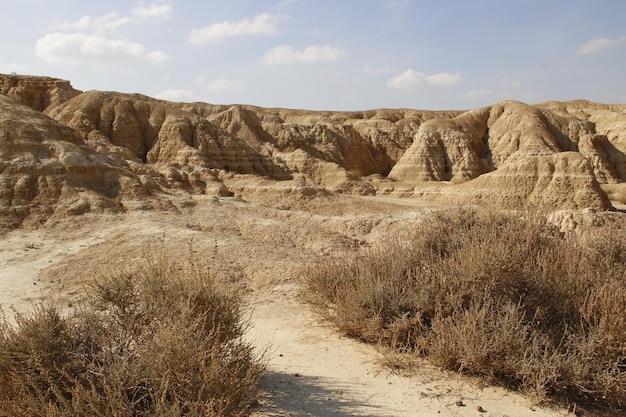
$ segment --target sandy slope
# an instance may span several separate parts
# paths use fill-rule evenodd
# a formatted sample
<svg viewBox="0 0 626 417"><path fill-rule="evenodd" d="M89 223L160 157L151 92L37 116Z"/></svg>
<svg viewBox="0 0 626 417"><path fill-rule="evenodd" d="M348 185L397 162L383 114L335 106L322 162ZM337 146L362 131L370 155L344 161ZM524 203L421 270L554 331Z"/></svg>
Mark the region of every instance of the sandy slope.
<svg viewBox="0 0 626 417"><path fill-rule="evenodd" d="M0 305L10 318L10 312L26 312L35 304L48 298L51 288L61 290L65 288L61 280L46 279L42 272L104 240L103 233L92 233L83 236L79 234L65 237L61 233L45 230L17 230L8 233L1 238L0 255Z"/></svg>
<svg viewBox="0 0 626 417"><path fill-rule="evenodd" d="M165 247L173 256L198 256L215 258L224 268L225 277L246 289L250 309L251 327L246 337L261 349L267 349L269 371L263 385L264 392L255 410L255 416L478 416L559 416L566 412L533 407L529 399L501 389L481 387L473 381L455 374L440 372L424 363L416 376L406 377L395 374L381 366L381 354L373 347L364 345L341 336L300 302L294 276L303 264L353 245L369 244L416 221L426 208L421 205L385 200L346 197L304 202L281 200L279 209L269 203L255 204L239 200L195 197L197 205L180 203L180 211L167 213L141 212L124 215L71 217L37 230L17 230L0 236L0 303L6 311L13 307L19 311L26 311L34 300L50 297L69 309L80 305L82 288L95 274L130 264L159 247ZM483 407L483 414L476 411L477 406ZM455 405L461 399L464 406Z"/></svg>

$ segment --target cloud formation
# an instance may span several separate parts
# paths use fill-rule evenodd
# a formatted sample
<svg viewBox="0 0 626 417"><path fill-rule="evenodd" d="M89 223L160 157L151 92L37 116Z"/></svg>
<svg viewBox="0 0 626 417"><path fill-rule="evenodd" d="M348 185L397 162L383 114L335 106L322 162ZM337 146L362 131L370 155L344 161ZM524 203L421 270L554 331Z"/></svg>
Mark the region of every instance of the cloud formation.
<svg viewBox="0 0 626 417"><path fill-rule="evenodd" d="M320 46L316 45L309 46L300 52L293 47L286 45L281 45L270 50L263 55L261 62L268 64L283 64L306 63L308 64L315 63L335 61L348 54L340 48L327 45Z"/></svg>
<svg viewBox="0 0 626 417"><path fill-rule="evenodd" d="M241 82L232 80L225 78L220 78L212 81L207 84L207 89L214 92L217 91L239 91L244 88L244 84Z"/></svg>
<svg viewBox="0 0 626 417"><path fill-rule="evenodd" d="M189 102L195 100L195 96L193 92L187 90L181 89L167 89L157 93L153 95L154 97L162 100L182 102Z"/></svg>
<svg viewBox="0 0 626 417"><path fill-rule="evenodd" d="M576 53L579 55L588 55L593 54L605 49L622 45L626 43L626 35L618 38L608 38L600 37L584 43L580 45L577 49Z"/></svg>
<svg viewBox="0 0 626 417"><path fill-rule="evenodd" d="M394 77L390 78L387 82L387 86L399 90L413 90L423 85L445 86L454 84L460 81L462 75L458 72L454 73L445 72L429 75L409 69Z"/></svg>
<svg viewBox="0 0 626 417"><path fill-rule="evenodd" d="M478 89L476 90L472 90L465 93L465 97L472 100L481 99L491 97L495 95L495 91L494 90L486 89Z"/></svg>
<svg viewBox="0 0 626 417"><path fill-rule="evenodd" d="M380 68L373 67L369 65L367 65L362 69L362 73L366 75L378 75L392 73L397 71L397 68L393 67L378 67Z"/></svg>
<svg viewBox="0 0 626 417"><path fill-rule="evenodd" d="M80 33L50 33L37 40L35 51L37 57L51 63L63 62L72 65L87 65L94 68L115 70L124 69L133 64L161 65L169 59L168 55L160 50L149 51L142 45L123 39L111 39L97 35L88 35Z"/></svg>
<svg viewBox="0 0 626 417"><path fill-rule="evenodd" d="M189 35L189 41L194 44L206 44L222 42L226 38L243 36L264 35L272 35L279 32L276 26L279 16L271 15L267 13L263 13L258 15L251 19L247 18L234 22L225 22L217 23L201 28L196 28L192 29Z"/></svg>
<svg viewBox="0 0 626 417"><path fill-rule="evenodd" d="M94 69L119 70L125 70L137 64L152 65L160 65L166 62L170 57L165 52L157 50L150 51L143 45L124 39L117 39L110 37L110 33L125 25L153 20L161 21L171 19L172 6L165 0L157 0L147 5L142 1L132 8L131 17L122 15L115 10L99 17L85 16L74 22L60 22L51 27L59 32L49 33L37 40L35 48L36 56L45 61L53 63L66 63L70 65L86 65ZM67 30L71 33L62 33Z"/></svg>
<svg viewBox="0 0 626 417"><path fill-rule="evenodd" d="M0 62L0 73L8 74L15 73L24 73L26 68L23 64L15 62Z"/></svg>
<svg viewBox="0 0 626 417"><path fill-rule="evenodd" d="M53 29L59 30L82 31L87 31L97 33L102 33L111 32L118 28L131 22L130 18L120 15L119 12L113 11L102 16L94 18L90 16L83 16L78 21L72 22L63 22L53 25Z"/></svg>
<svg viewBox="0 0 626 417"><path fill-rule="evenodd" d="M171 19L172 8L171 4L164 1L157 1L146 6L143 1L132 8L131 13L133 16L139 20L148 20L165 21Z"/></svg>
<svg viewBox="0 0 626 417"><path fill-rule="evenodd" d="M74 22L61 22L53 25L52 29L63 31L90 32L101 34L113 31L122 26L132 23L142 22L148 20L163 21L171 19L172 5L164 1L157 1L147 5L142 2L139 3L131 9L131 17L121 15L118 11L113 11L99 17L85 16Z"/></svg>

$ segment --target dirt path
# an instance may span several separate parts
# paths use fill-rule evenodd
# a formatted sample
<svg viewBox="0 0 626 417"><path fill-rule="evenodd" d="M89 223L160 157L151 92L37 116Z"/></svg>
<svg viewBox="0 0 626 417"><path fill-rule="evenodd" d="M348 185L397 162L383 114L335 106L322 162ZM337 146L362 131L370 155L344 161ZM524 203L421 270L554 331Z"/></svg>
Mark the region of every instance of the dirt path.
<svg viewBox="0 0 626 417"><path fill-rule="evenodd" d="M257 346L268 348L269 368L263 386L264 394L254 415L258 417L291 416L301 417L310 416L336 417L351 416L389 417L434 416L549 417L568 415L565 411L551 410L534 407L528 398L499 388L482 388L474 381L456 374L442 372L424 363L417 376L405 377L392 373L381 365L381 355L375 348L341 336L329 326L323 323L305 306L297 300L295 285L283 285L256 296L252 303L251 327L247 338ZM476 411L480 405L484 412Z"/></svg>
<svg viewBox="0 0 626 417"><path fill-rule="evenodd" d="M161 241L180 254L186 253L192 240L197 256L211 256L213 246L220 246L220 261L237 271L233 279L244 281L248 286L251 327L246 337L260 349L267 349L268 373L263 383L263 394L254 412L255 417L291 416L341 417L346 416L425 416L554 417L567 413L534 407L527 398L501 389L483 388L465 377L439 371L425 364L417 376L405 377L394 374L380 365L381 355L374 348L343 337L313 314L298 298L293 276L301 264L353 241L368 244L399 225L404 227L419 216L410 204L379 203L366 199L357 199L334 207L317 209L315 213L304 210L279 210L236 201L213 203L188 213L168 214L145 213L97 218L75 218L48 229L11 231L0 238L0 304L9 314L11 306L21 312L31 307L33 301L53 295L67 304L80 302L78 295L82 281L89 271L105 268L114 260L130 263L142 256L151 244ZM357 215L344 214L356 205L360 211ZM479 405L485 412L476 411Z"/></svg>
<svg viewBox="0 0 626 417"><path fill-rule="evenodd" d="M105 233L95 233L82 236L75 235L69 238L65 238L61 235L47 233L41 230L15 230L3 236L0 248L0 306L10 318L10 312L24 312L31 308L33 304L46 299L51 288L57 288L64 285L58 281L46 280L41 276L41 272L83 251L87 248L103 241Z"/></svg>

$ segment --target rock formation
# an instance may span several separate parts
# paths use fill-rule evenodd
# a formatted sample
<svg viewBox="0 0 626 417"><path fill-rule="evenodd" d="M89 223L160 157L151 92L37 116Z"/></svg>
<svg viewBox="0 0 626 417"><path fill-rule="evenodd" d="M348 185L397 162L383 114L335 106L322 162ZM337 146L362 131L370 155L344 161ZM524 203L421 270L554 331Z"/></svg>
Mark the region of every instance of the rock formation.
<svg viewBox="0 0 626 417"><path fill-rule="evenodd" d="M151 193L150 186L143 183L140 177L131 171L124 161L111 159L87 146L76 130L60 124L40 113L20 104L8 97L0 95L0 224L14 226L21 224L37 224L54 215L81 214L91 211L102 211L119 212L124 210L123 200L127 195L146 199Z"/></svg>
<svg viewBox="0 0 626 417"><path fill-rule="evenodd" d="M50 216L94 210L121 210L142 205L136 202L169 190L218 195L249 192L255 187L268 191L301 189L308 196L314 190L362 194L389 194L418 197L445 203L476 203L508 208L538 207L548 210L591 208L603 211L612 206L601 186L616 188L626 181L626 105L605 105L584 101L550 102L532 106L510 100L472 111L423 111L404 109L384 109L354 112L320 112L199 103L174 103L134 94L74 90L67 81L44 77L0 75L0 212L14 224L44 220Z"/></svg>
<svg viewBox="0 0 626 417"><path fill-rule="evenodd" d="M621 143L619 129L614 129L611 141L604 130L599 132L588 112L593 108L597 120L612 120L612 126L626 121L626 107L603 106L581 101L568 104L550 103L534 106L516 102L502 102L486 108L467 112L448 120L429 120L421 125L411 146L390 172L389 177L400 182L449 181L463 185L433 192L433 186L417 193L423 197L481 203L491 202L498 206L511 208L529 205L552 210L560 208L594 208L604 210L611 206L599 184L623 182L624 153L612 143Z"/></svg>
<svg viewBox="0 0 626 417"><path fill-rule="evenodd" d="M67 100L80 94L81 91L74 89L71 85L69 81L47 77L25 76L13 74L9 75L0 75L0 94L14 98L18 102L38 111L43 111L48 108L62 103Z"/></svg>

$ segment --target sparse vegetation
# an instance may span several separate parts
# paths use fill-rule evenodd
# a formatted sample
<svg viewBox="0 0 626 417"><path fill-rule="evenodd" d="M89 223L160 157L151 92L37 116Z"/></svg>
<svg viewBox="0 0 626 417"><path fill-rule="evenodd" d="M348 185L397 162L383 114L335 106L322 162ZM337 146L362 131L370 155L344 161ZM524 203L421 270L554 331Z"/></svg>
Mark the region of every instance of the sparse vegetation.
<svg viewBox="0 0 626 417"><path fill-rule="evenodd" d="M241 416L249 414L249 405L264 370L263 361L241 337L245 329L238 295L217 284L211 270L189 262L175 262L162 255L155 259L149 259L137 269L129 272L120 272L99 280L90 289L90 307L65 317L56 308L43 306L31 314L18 316L16 327L4 322L0 326L0 416Z"/></svg>
<svg viewBox="0 0 626 417"><path fill-rule="evenodd" d="M540 216L531 214L525 216L478 212L471 209L431 213L415 230L374 247L332 258L307 269L303 275L306 296L345 333L368 342L381 343L412 355L426 356L442 367L481 376L489 381L537 395L541 399L621 409L626 405L626 224L621 220L614 220L593 231L578 235L561 233Z"/></svg>

